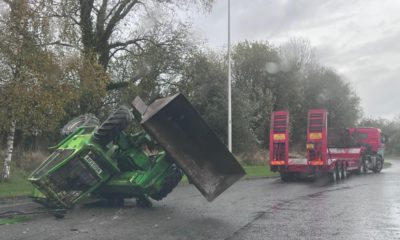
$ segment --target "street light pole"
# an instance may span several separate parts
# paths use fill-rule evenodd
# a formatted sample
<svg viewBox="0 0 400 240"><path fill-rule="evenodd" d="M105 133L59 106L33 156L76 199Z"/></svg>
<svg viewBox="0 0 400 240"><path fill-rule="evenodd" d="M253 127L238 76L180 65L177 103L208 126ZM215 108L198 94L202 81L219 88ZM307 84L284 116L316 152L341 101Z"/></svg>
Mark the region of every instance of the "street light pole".
<svg viewBox="0 0 400 240"><path fill-rule="evenodd" d="M232 118L231 89L231 49L230 22L230 0L228 0L228 148L231 153L232 151Z"/></svg>

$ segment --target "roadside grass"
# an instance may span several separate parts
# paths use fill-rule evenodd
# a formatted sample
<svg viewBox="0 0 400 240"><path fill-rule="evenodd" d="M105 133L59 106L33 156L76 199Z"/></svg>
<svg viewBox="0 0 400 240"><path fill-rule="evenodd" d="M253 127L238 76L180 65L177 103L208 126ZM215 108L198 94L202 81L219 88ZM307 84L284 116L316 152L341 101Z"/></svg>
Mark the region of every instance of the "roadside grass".
<svg viewBox="0 0 400 240"><path fill-rule="evenodd" d="M243 165L242 167L245 169L246 173L246 179L248 178L267 177L275 177L279 176L279 173L270 171L270 170L269 166L265 165Z"/></svg>
<svg viewBox="0 0 400 240"><path fill-rule="evenodd" d="M16 217L12 217L0 218L0 225L6 225L13 224L21 222L27 221L31 218L30 217L24 216L14 216Z"/></svg>
<svg viewBox="0 0 400 240"><path fill-rule="evenodd" d="M392 163L385 161L383 167L383 168L387 168L391 167Z"/></svg>
<svg viewBox="0 0 400 240"><path fill-rule="evenodd" d="M246 175L242 178L245 179L259 178L268 177L278 177L279 175L279 173L270 171L270 170L269 166L265 165L242 165L246 173ZM181 183L188 183L188 180L186 176L184 175L181 181Z"/></svg>
<svg viewBox="0 0 400 240"><path fill-rule="evenodd" d="M26 196L31 195L33 191L33 187L27 179L28 175L28 174L21 170L16 168L14 168L12 173L11 174L11 178L5 181L0 182L0 197L9 197Z"/></svg>

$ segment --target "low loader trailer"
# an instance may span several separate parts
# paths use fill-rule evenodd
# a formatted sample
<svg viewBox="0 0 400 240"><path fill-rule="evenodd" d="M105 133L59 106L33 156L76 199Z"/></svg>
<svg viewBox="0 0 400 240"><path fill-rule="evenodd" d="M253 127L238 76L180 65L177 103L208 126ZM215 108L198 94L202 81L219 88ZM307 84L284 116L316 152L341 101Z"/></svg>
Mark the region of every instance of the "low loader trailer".
<svg viewBox="0 0 400 240"><path fill-rule="evenodd" d="M269 163L271 171L275 172L279 172L282 180L287 181L296 178L314 178L319 176L328 175L333 182L346 178L349 173L353 172L358 174L367 172L370 170L377 174L382 170L384 161L384 148L385 138L380 129L376 128L358 128L328 129L328 112L324 109L311 109L308 113L307 140L306 147L306 154L305 158L295 158L289 156L289 111L276 111L272 113L270 133L270 144Z"/></svg>

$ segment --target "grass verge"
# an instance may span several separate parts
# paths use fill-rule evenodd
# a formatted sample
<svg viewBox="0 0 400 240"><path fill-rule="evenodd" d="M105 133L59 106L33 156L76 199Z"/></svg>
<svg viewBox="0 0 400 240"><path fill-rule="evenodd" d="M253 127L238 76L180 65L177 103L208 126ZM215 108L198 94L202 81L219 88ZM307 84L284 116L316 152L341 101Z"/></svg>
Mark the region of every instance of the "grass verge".
<svg viewBox="0 0 400 240"><path fill-rule="evenodd" d="M6 225L13 224L21 222L28 221L30 218L26 216L14 216L16 217L0 218L0 225Z"/></svg>
<svg viewBox="0 0 400 240"><path fill-rule="evenodd" d="M388 162L384 162L383 168L387 168L391 167L392 163Z"/></svg>
<svg viewBox="0 0 400 240"><path fill-rule="evenodd" d="M5 181L1 182L0 183L0 197L9 197L26 196L31 195L33 190L33 186L27 180L28 174L24 172L21 170L14 168L14 170L11 174L11 178Z"/></svg>
<svg viewBox="0 0 400 240"><path fill-rule="evenodd" d="M245 178L267 177L275 177L279 176L279 173L270 171L270 170L269 166L263 165L244 165L243 168L244 168L246 172L246 176Z"/></svg>
<svg viewBox="0 0 400 240"><path fill-rule="evenodd" d="M243 179L248 179L266 177L278 177L279 175L279 173L270 171L270 170L269 166L265 165L242 165L246 173L246 174ZM183 183L188 183L188 180L186 176L183 176L182 180L180 181Z"/></svg>

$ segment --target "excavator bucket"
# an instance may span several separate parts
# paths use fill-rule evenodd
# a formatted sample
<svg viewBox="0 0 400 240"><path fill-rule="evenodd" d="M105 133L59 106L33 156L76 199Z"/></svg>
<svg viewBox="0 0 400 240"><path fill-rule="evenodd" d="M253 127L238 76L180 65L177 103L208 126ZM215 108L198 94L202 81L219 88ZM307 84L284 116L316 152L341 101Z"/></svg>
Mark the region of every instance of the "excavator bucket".
<svg viewBox="0 0 400 240"><path fill-rule="evenodd" d="M243 176L245 172L233 155L229 151L205 122L185 97L181 94L177 94L172 96L156 100L148 106L143 103L140 98L136 98L133 103L137 116L139 112L142 118L141 123L145 130L155 138L181 168L192 182L208 201L213 200Z"/></svg>

